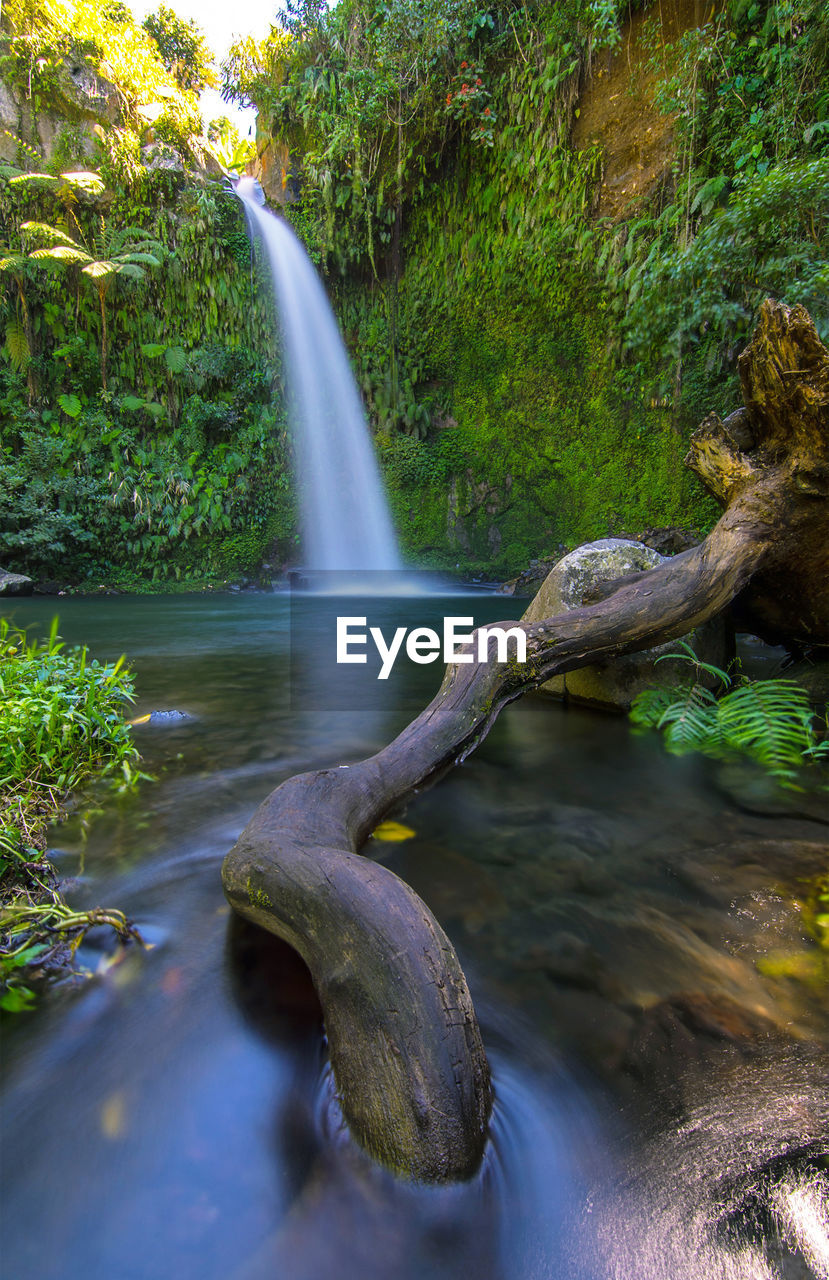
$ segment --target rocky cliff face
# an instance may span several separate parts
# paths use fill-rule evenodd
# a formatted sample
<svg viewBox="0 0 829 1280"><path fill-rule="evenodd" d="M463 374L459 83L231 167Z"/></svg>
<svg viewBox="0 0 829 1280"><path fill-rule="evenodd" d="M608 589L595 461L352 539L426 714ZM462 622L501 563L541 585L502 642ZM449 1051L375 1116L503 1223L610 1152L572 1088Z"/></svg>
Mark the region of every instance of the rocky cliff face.
<svg viewBox="0 0 829 1280"><path fill-rule="evenodd" d="M122 88L92 68L86 58L79 53L63 60L45 103L27 89L0 78L0 162L16 164L36 158L36 163L47 168L97 164L100 159L99 143L105 132L129 126L140 133L142 141L142 160L148 169L198 169L210 174L221 174L221 168L202 140L191 139L188 156L183 157L172 147L157 141L152 126L167 109L175 91L158 87L155 101L139 102L131 100Z"/></svg>
<svg viewBox="0 0 829 1280"><path fill-rule="evenodd" d="M78 56L77 61L70 57L61 64L57 84L52 90L48 107L38 109L34 96L0 79L0 160L15 163L18 159L21 142L49 161L64 147L71 150L74 158L93 158L98 130L117 124L124 107L123 95L116 86L92 70L84 58Z"/></svg>

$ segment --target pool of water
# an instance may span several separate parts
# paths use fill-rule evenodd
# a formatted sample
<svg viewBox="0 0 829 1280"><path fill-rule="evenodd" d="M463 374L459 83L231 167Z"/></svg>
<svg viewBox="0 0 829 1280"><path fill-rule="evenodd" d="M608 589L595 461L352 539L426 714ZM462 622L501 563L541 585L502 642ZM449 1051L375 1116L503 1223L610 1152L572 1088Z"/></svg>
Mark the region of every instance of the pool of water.
<svg viewBox="0 0 829 1280"><path fill-rule="evenodd" d="M695 758L667 758L654 735L635 736L625 719L529 697L507 709L480 750L399 816L416 834L400 844L371 841L367 849L420 892L452 938L468 977L495 1077L496 1105L485 1166L468 1185L435 1189L400 1184L355 1150L338 1122L319 1009L305 969L290 949L232 917L221 893L220 862L259 802L281 781L299 771L358 759L388 741L435 690L440 670L423 666L358 711L315 711L292 687L287 596L237 595L20 601L3 612L44 631L57 610L66 641L85 641L100 659L129 654L137 679L137 712L176 708L189 719L135 729L146 767L158 779L127 798L96 792L52 837L71 903L121 907L136 921L150 947L114 950L107 936L91 936L81 956L95 978L53 991L37 1011L5 1025L2 1137L4 1274L58 1280L77 1274L131 1280L362 1277L602 1280L829 1277L829 1084L826 968L802 916L810 884L829 864L827 807L812 795L785 800L750 773ZM496 620L511 602L480 596L467 607L480 620ZM336 668L320 667L319 684L338 681Z"/></svg>

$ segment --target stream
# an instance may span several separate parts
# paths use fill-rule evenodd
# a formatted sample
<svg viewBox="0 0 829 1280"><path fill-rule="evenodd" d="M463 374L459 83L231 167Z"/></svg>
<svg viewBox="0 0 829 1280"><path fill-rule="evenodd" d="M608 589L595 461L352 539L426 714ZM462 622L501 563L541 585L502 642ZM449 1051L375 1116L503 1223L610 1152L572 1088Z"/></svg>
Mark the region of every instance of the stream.
<svg viewBox="0 0 829 1280"><path fill-rule="evenodd" d="M277 594L20 600L3 612L43 633L58 611L62 636L108 661L125 651L136 673L136 713L177 708L189 719L135 728L144 768L158 779L126 797L98 790L51 836L72 905L121 907L151 946L118 948L104 929L90 936L78 959L97 976L52 991L37 1011L4 1022L2 1275L30 1280L198 1280L467 1280L827 1280L829 1276L829 964L806 928L802 903L829 863L829 806L810 792L783 796L747 767L665 755L656 734L636 735L626 719L530 696L506 709L476 754L396 817L416 834L399 842L371 840L366 852L399 874L425 899L455 944L469 981L493 1071L496 1103L485 1166L469 1185L429 1188L400 1184L356 1150L340 1122L318 1005L305 968L290 948L231 917L221 889L220 862L262 798L295 772L358 759L386 743L435 692L443 667L421 667L356 710L320 711L290 696L288 596ZM518 610L509 599L479 596L459 599L457 611L491 622ZM337 668L320 667L316 695L335 703ZM377 602L392 624L400 605Z"/></svg>

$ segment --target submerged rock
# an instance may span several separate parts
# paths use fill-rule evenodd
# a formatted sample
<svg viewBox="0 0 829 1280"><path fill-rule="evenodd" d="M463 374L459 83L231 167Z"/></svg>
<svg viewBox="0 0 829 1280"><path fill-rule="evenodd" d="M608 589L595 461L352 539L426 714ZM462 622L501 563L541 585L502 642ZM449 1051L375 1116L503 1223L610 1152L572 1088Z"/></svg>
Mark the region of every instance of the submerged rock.
<svg viewBox="0 0 829 1280"><path fill-rule="evenodd" d="M173 725L192 720L194 718L188 713L172 709L170 710L154 710L134 719L130 723L133 727L146 725L150 724L154 726L165 725Z"/></svg>
<svg viewBox="0 0 829 1280"><path fill-rule="evenodd" d="M13 573L0 568L0 596L10 596L17 595L26 596L32 594L34 585L32 579L24 575Z"/></svg>
<svg viewBox="0 0 829 1280"><path fill-rule="evenodd" d="M524 615L524 621L536 621L592 603L598 584L655 568L668 558L639 542L622 539L603 539L579 547L562 558L550 572ZM542 686L543 691L589 705L628 710L637 694L647 688L674 685L687 681L691 669L683 662L656 661L677 650L678 640L663 645L579 669L554 678ZM726 622L718 617L684 637L702 660L724 668L733 656L733 640Z"/></svg>

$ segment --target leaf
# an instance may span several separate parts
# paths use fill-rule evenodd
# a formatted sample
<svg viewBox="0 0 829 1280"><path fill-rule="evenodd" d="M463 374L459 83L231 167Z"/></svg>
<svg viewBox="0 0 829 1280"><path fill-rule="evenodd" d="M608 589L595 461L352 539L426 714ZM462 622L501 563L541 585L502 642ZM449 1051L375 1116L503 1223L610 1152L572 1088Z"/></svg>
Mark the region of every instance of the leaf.
<svg viewBox="0 0 829 1280"><path fill-rule="evenodd" d="M37 221L28 221L21 224L20 230L29 234L37 235L47 240L78 249L82 247L61 228Z"/></svg>
<svg viewBox="0 0 829 1280"><path fill-rule="evenodd" d="M371 834L373 838L386 842L402 842L415 836L415 831L399 822L388 820L379 824Z"/></svg>
<svg viewBox="0 0 829 1280"><path fill-rule="evenodd" d="M143 355L149 358L156 358L162 356L165 352L166 348L163 344L153 343L141 344L141 351Z"/></svg>
<svg viewBox="0 0 829 1280"><path fill-rule="evenodd" d="M34 993L26 987L15 987L7 987L6 991L0 998L0 1008L8 1012L20 1012L32 1010L34 1004Z"/></svg>
<svg viewBox="0 0 829 1280"><path fill-rule="evenodd" d="M756 760L769 772L783 778L790 777L803 762L803 755L814 745L813 714L806 691L791 680L777 679L743 684L723 698L719 706L719 721L727 744Z"/></svg>
<svg viewBox="0 0 829 1280"><path fill-rule="evenodd" d="M681 698L677 699L662 715L657 727L666 729L665 744L668 750L677 754L682 754L695 750L716 754L719 749L721 734L717 719L717 709L713 694L701 685L696 684L685 690Z"/></svg>
<svg viewBox="0 0 829 1280"><path fill-rule="evenodd" d="M63 172L59 177L70 185L78 187L90 194L101 194L105 189L105 184L99 173L92 171Z"/></svg>
<svg viewBox="0 0 829 1280"><path fill-rule="evenodd" d="M29 257L37 261L64 261L72 263L89 262L89 255L79 248L66 245L59 245L49 248L43 248L33 251Z"/></svg>
<svg viewBox="0 0 829 1280"><path fill-rule="evenodd" d="M82 404L79 398L75 394L64 395L58 396L58 403L62 410L72 419L77 419L82 411Z"/></svg>
<svg viewBox="0 0 829 1280"><path fill-rule="evenodd" d="M7 323L5 348L9 361L18 372L24 371L27 367L31 358L31 353L23 325L19 320L13 318Z"/></svg>
<svg viewBox="0 0 829 1280"><path fill-rule="evenodd" d="M698 192L691 207L691 213L695 212L700 208L707 213L727 184L728 180L727 175L718 175L706 182Z"/></svg>
<svg viewBox="0 0 829 1280"><path fill-rule="evenodd" d="M165 353L165 362L169 371L175 374L182 373L186 367L186 355L184 351L181 347L174 346L168 347Z"/></svg>
<svg viewBox="0 0 829 1280"><path fill-rule="evenodd" d="M118 272L118 264L114 262L105 260L90 261L83 269L83 273L93 279L100 279Z"/></svg>

